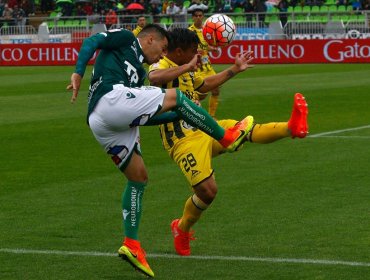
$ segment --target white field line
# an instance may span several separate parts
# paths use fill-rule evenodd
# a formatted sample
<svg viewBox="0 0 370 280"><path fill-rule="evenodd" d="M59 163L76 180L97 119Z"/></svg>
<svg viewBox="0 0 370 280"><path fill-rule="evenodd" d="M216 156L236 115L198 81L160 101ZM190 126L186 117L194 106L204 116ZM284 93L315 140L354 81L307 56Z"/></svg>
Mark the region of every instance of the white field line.
<svg viewBox="0 0 370 280"><path fill-rule="evenodd" d="M208 260L231 261L259 262L276 263L292 263L307 264L330 265L350 266L365 267L370 267L370 262L358 262L338 260L309 259L283 258L256 257L236 256L191 256L183 257L178 255L170 254L153 254L147 254L147 258L155 258L178 259L195 259ZM25 254L38 254L51 255L74 256L84 256L107 257L116 257L118 254L100 252L92 251L94 252L82 251L71 251L49 250L43 250L21 249L0 248L0 253Z"/></svg>
<svg viewBox="0 0 370 280"><path fill-rule="evenodd" d="M370 128L370 125L368 125L359 127L344 129L340 130L332 131L321 133L310 135L307 137L321 137L329 135L337 134L345 132L358 130ZM354 138L354 136L347 136L350 137Z"/></svg>

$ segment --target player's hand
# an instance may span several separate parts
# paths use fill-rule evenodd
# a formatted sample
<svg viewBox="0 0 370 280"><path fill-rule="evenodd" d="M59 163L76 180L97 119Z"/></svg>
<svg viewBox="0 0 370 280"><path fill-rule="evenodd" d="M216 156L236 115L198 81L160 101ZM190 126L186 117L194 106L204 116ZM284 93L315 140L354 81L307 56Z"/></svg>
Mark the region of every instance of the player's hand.
<svg viewBox="0 0 370 280"><path fill-rule="evenodd" d="M253 51L246 51L242 53L238 53L236 56L234 65L238 67L239 71L243 71L249 68L255 67L253 66L255 65L250 65L250 62L252 62L254 58L253 55Z"/></svg>
<svg viewBox="0 0 370 280"><path fill-rule="evenodd" d="M75 73L73 73L71 77L71 83L67 86L67 90L72 90L71 104L72 103L74 103L76 101L78 94L81 83L82 78L79 74Z"/></svg>
<svg viewBox="0 0 370 280"><path fill-rule="evenodd" d="M190 72L197 70L201 65L201 56L200 54L196 54L190 62L188 63L189 69L188 71L192 71Z"/></svg>

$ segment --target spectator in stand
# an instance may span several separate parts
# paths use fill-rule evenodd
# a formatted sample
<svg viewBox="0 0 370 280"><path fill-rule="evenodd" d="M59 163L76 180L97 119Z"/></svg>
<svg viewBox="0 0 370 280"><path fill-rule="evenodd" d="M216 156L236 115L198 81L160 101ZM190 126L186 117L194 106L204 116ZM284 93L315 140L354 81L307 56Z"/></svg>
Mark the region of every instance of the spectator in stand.
<svg viewBox="0 0 370 280"><path fill-rule="evenodd" d="M85 2L83 6L83 9L86 15L89 16L93 15L93 8L91 4L92 3L86 2Z"/></svg>
<svg viewBox="0 0 370 280"><path fill-rule="evenodd" d="M110 29L111 26L115 24L117 24L118 20L116 12L111 8L112 9L109 9L105 16L105 22L107 29Z"/></svg>
<svg viewBox="0 0 370 280"><path fill-rule="evenodd" d="M10 7L13 11L15 5L18 5L18 0L9 0L4 2L7 2L9 9Z"/></svg>
<svg viewBox="0 0 370 280"><path fill-rule="evenodd" d="M289 4L287 0L282 0L278 3L277 7L279 10L279 18L282 25L283 28L286 24L288 19L287 11L289 6Z"/></svg>
<svg viewBox="0 0 370 280"><path fill-rule="evenodd" d="M47 14L49 10L50 11L51 11L53 6L53 0L41 0L40 5L41 13L43 14Z"/></svg>
<svg viewBox="0 0 370 280"><path fill-rule="evenodd" d="M5 2L4 4L3 0L0 0L0 24L2 21L2 15L4 10ZM1 24L0 26L1 28Z"/></svg>
<svg viewBox="0 0 370 280"><path fill-rule="evenodd" d="M350 4L350 0L337 0L336 3L337 6L343 6L341 5L348 6Z"/></svg>
<svg viewBox="0 0 370 280"><path fill-rule="evenodd" d="M176 22L181 23L181 27L180 25L176 26L179 27L187 28L188 25L187 20L187 16L188 12L186 7L184 6L183 2L179 2L178 4L179 10L180 10L178 15L176 17Z"/></svg>
<svg viewBox="0 0 370 280"><path fill-rule="evenodd" d="M171 2L170 0L169 5L166 10L166 14L171 17L174 22L177 14L178 15L180 13L180 9L172 0Z"/></svg>
<svg viewBox="0 0 370 280"><path fill-rule="evenodd" d="M232 8L231 0L226 0L224 1L224 5L222 11L222 12L227 13L229 13L233 11L233 6Z"/></svg>
<svg viewBox="0 0 370 280"><path fill-rule="evenodd" d="M137 25L135 29L134 28L133 32L135 36L136 38L137 36L144 27L146 24L146 20L145 16L139 16L137 20Z"/></svg>
<svg viewBox="0 0 370 280"><path fill-rule="evenodd" d="M252 0L247 0L246 2L245 0L244 7L243 6L244 10L244 11L246 15L246 18L247 22L251 22L253 19L254 8L252 2Z"/></svg>
<svg viewBox="0 0 370 280"><path fill-rule="evenodd" d="M364 0L362 4L363 10L370 10L370 0Z"/></svg>
<svg viewBox="0 0 370 280"><path fill-rule="evenodd" d="M20 3L19 8L20 6L21 10L22 8L25 14L25 17L31 16L32 14L31 10L30 1L28 0L21 0Z"/></svg>
<svg viewBox="0 0 370 280"><path fill-rule="evenodd" d="M60 3L60 5L62 9L61 11L62 15L63 16L68 17L72 16L74 6L72 2L72 0L70 1L71 2L67 1Z"/></svg>
<svg viewBox="0 0 370 280"><path fill-rule="evenodd" d="M253 4L255 12L259 14L257 16L258 18L259 26L262 27L264 26L265 18L265 13L267 12L267 8L265 4L266 0L254 0Z"/></svg>
<svg viewBox="0 0 370 280"><path fill-rule="evenodd" d="M164 14L166 14L167 8L169 5L169 1L167 0L163 0L161 13Z"/></svg>
<svg viewBox="0 0 370 280"><path fill-rule="evenodd" d="M23 9L18 7L18 5L15 5L13 10L12 15L14 22L15 25L18 26L18 31L21 35L22 34L25 32L26 18L25 13Z"/></svg>
<svg viewBox="0 0 370 280"><path fill-rule="evenodd" d="M149 12L153 17L153 22L155 23L159 23L160 21L160 17L159 15L161 14L161 10L159 6L160 5L154 2L151 2L149 10Z"/></svg>
<svg viewBox="0 0 370 280"><path fill-rule="evenodd" d="M214 12L222 12L223 8L223 1L221 0L214 0L214 4L215 4L214 8Z"/></svg>
<svg viewBox="0 0 370 280"><path fill-rule="evenodd" d="M13 12L14 11L10 8L8 4L6 4L5 3L4 8L2 15L2 21L8 25L10 25L8 26L14 25Z"/></svg>
<svg viewBox="0 0 370 280"><path fill-rule="evenodd" d="M360 0L353 0L352 3L352 8L355 13L359 14L359 11L363 10L362 9L362 4Z"/></svg>
<svg viewBox="0 0 370 280"><path fill-rule="evenodd" d="M75 13L77 17L85 17L87 15L83 7L82 8L82 4L77 4Z"/></svg>

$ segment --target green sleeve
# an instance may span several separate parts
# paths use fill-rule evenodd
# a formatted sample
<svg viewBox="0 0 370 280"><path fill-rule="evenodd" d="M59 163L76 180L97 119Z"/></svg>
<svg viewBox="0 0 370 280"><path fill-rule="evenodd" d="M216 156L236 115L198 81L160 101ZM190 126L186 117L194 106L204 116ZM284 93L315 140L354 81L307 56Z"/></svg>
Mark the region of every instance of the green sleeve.
<svg viewBox="0 0 370 280"><path fill-rule="evenodd" d="M150 126L163 124L180 120L180 119L176 112L170 111L172 112L165 112L154 116L148 120L145 124L145 126Z"/></svg>
<svg viewBox="0 0 370 280"><path fill-rule="evenodd" d="M78 58L76 63L75 72L82 76L84 75L87 65L89 61L93 56L96 50L112 50L127 47L131 45L134 40L136 40L132 32L125 30L120 30L116 29L116 30L109 31L96 34L89 37L84 40L78 55Z"/></svg>

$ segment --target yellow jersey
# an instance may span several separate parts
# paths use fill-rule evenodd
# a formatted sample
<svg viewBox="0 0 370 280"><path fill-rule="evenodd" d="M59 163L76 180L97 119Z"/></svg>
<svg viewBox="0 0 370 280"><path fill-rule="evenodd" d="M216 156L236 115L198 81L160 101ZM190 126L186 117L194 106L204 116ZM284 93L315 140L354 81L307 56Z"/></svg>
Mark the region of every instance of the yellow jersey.
<svg viewBox="0 0 370 280"><path fill-rule="evenodd" d="M141 31L143 28L139 26L138 26L133 30L132 31L134 34L136 38L137 36Z"/></svg>
<svg viewBox="0 0 370 280"><path fill-rule="evenodd" d="M203 36L202 29L200 28L195 27L195 26L193 23L192 25L188 27L188 29L196 33L200 41L199 45L198 46L198 50L201 50L201 58L202 66L198 68L198 72L209 71L213 70L208 53L208 44L205 40Z"/></svg>
<svg viewBox="0 0 370 280"><path fill-rule="evenodd" d="M171 81L166 84L160 86L167 89L172 88L178 88L191 100L196 103L200 100L199 96L200 94L195 90L202 86L204 82L203 78L197 73L191 72L186 72L175 79ZM178 140L197 130L182 120L180 120L175 122L160 125L160 132L164 148L168 150L172 148ZM149 72L161 69L166 69L174 67L178 67L178 65L166 57L165 57L157 63L153 64L149 66Z"/></svg>

